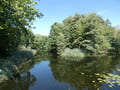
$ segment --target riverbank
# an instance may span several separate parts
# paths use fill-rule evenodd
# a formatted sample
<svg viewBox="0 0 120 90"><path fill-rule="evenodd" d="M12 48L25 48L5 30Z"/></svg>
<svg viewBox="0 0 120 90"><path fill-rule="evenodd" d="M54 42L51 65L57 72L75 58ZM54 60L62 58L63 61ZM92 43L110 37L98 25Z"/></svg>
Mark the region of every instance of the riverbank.
<svg viewBox="0 0 120 90"><path fill-rule="evenodd" d="M29 48L30 49L26 48L22 48L24 49L19 49L15 51L11 52L9 56L4 58L0 58L0 82L2 82L9 79L13 79L19 75L20 73L19 66L25 62L29 61L36 53L36 50L31 49Z"/></svg>

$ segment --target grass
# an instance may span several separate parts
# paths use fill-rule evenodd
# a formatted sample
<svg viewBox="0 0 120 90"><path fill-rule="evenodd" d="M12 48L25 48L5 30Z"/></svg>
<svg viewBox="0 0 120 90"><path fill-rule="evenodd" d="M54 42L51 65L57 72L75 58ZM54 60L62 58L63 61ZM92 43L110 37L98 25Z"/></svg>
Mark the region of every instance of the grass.
<svg viewBox="0 0 120 90"><path fill-rule="evenodd" d="M71 49L67 48L62 52L61 57L66 60L78 61L82 60L85 55L84 54L81 50L76 48L75 49Z"/></svg>
<svg viewBox="0 0 120 90"><path fill-rule="evenodd" d="M22 63L29 60L30 59L36 54L36 51L31 49L19 49L21 50L17 50L10 53L10 56L9 56L5 58L1 58L0 61L0 82L5 81L3 80L7 80L11 78L14 78L15 75L19 73L19 71L18 66Z"/></svg>

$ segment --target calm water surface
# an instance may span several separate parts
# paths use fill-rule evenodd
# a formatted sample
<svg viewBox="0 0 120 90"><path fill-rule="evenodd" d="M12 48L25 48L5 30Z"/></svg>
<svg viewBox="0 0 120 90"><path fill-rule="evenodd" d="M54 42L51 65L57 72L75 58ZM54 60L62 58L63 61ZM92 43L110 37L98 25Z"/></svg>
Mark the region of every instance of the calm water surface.
<svg viewBox="0 0 120 90"><path fill-rule="evenodd" d="M22 76L14 81L8 81L2 84L0 84L0 90L120 90L120 58L116 57L86 57L83 61L79 62L67 61L60 59L54 58L52 57L41 60L41 59L39 56L38 61L40 58L40 61L33 65L34 64L30 64L28 69L22 74L20 75Z"/></svg>

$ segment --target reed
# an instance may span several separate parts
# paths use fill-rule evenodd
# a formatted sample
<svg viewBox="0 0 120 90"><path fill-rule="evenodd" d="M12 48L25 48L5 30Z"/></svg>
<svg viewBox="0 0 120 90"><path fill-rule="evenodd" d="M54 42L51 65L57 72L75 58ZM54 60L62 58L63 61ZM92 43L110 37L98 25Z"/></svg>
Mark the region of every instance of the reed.
<svg viewBox="0 0 120 90"><path fill-rule="evenodd" d="M73 49L66 48L61 54L61 57L66 60L79 61L83 59L85 55L81 50L77 48Z"/></svg>

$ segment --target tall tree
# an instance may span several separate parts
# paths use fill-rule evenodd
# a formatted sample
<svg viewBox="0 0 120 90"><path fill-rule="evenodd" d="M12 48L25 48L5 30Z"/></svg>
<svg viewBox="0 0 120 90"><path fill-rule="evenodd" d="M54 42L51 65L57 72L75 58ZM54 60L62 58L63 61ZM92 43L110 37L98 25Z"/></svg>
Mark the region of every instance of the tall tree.
<svg viewBox="0 0 120 90"><path fill-rule="evenodd" d="M53 52L57 54L59 54L65 49L66 45L65 37L64 34L65 26L63 24L59 23L57 23L57 22L53 24L51 29L50 36L50 40L51 52Z"/></svg>
<svg viewBox="0 0 120 90"><path fill-rule="evenodd" d="M0 50L1 48L0 53L5 53L12 49L16 48L19 44L20 40L21 42L21 37L24 33L25 36L27 34L27 30L30 26L31 28L32 21L35 20L36 17L40 17L39 18L43 15L40 13L39 13L37 9L33 7L38 3L36 1L32 0L1 0L0 3L0 39L1 37L0 41L1 43L0 48Z"/></svg>

